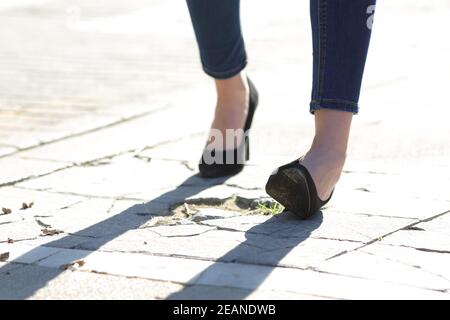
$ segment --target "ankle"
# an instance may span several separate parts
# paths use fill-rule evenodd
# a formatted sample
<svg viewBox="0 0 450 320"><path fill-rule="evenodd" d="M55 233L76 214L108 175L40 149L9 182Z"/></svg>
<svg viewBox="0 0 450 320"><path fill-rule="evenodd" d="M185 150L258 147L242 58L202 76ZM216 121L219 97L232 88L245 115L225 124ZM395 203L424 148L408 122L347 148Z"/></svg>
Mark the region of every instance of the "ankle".
<svg viewBox="0 0 450 320"><path fill-rule="evenodd" d="M345 163L347 155L345 150L338 150L340 149L324 146L313 146L304 156L305 159L311 159L317 164L321 166L326 166L331 168L342 169Z"/></svg>
<svg viewBox="0 0 450 320"><path fill-rule="evenodd" d="M228 105L238 105L247 104L249 94L249 90L246 75L242 72L237 75L233 77L228 79L218 80L215 81L217 94L217 106Z"/></svg>

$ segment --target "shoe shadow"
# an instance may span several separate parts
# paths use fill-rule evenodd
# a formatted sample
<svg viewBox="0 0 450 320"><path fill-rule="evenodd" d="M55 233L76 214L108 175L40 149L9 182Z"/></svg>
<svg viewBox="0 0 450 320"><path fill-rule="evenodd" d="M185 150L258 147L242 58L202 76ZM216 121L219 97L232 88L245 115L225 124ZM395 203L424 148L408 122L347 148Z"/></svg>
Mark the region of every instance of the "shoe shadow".
<svg viewBox="0 0 450 320"><path fill-rule="evenodd" d="M43 247L58 248L69 248L67 244L75 236L97 235L101 233L101 237L95 239L90 246L89 250L93 251L97 250L102 246L130 230L137 229L157 214L138 214L143 206L147 210L153 208L159 208L163 205L167 208L171 205L182 201L214 186L222 184L230 177L211 179L203 179L197 175L193 175L181 183L178 187L155 198L143 204L135 205L107 219L54 241L46 243L29 251L0 267L0 299L25 299L30 297L38 290L43 287L50 281L63 272L63 270L46 268L36 268L35 265L29 265L24 261L35 261L37 256L41 254ZM15 276L8 276L14 271ZM79 259L85 258L81 255Z"/></svg>
<svg viewBox="0 0 450 320"><path fill-rule="evenodd" d="M175 300L202 300L206 299L213 300L241 300L246 298L266 280L274 270L291 251L309 237L313 231L321 225L323 220L322 211L317 212L313 217L307 220L301 220L292 213L285 211L251 228L245 232L245 241L240 244L219 258L216 262L189 281L190 285L179 291L170 295L166 299ZM293 257L296 264L301 263L301 257Z"/></svg>

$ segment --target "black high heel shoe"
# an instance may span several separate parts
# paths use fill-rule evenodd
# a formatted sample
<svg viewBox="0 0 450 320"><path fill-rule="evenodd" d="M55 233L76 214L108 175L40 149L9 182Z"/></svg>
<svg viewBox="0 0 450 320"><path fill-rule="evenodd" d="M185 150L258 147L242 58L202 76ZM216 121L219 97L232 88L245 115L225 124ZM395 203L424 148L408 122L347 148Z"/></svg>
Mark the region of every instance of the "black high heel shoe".
<svg viewBox="0 0 450 320"><path fill-rule="evenodd" d="M285 207L289 211L304 219L308 218L320 210L324 205L328 203L332 196L334 191L333 191L328 199L324 201L319 198L315 184L308 170L297 160L278 168L269 178L266 187L266 192L273 198Z"/></svg>
<svg viewBox="0 0 450 320"><path fill-rule="evenodd" d="M230 150L216 150L214 149L209 151L205 148L199 164L199 171L201 176L207 178L216 178L218 177L234 175L238 173L243 169L245 162L249 160L249 136L246 134L242 143L237 148ZM249 108L244 128L243 127L245 133L250 129L255 111L258 104L258 93L255 86L249 78L247 78L249 89ZM226 159L233 159L233 163L227 163ZM220 158L220 161L215 161Z"/></svg>

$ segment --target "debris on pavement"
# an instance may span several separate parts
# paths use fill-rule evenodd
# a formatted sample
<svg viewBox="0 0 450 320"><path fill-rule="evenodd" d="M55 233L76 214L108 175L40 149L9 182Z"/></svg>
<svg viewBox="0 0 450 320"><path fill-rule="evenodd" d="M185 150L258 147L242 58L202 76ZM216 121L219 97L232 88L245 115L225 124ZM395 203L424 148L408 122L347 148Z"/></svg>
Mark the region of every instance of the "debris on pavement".
<svg viewBox="0 0 450 320"><path fill-rule="evenodd" d="M45 229L41 229L43 237L44 236L50 236L57 235L63 233L64 233L64 231L55 229L43 228Z"/></svg>
<svg viewBox="0 0 450 320"><path fill-rule="evenodd" d="M4 252L6 253L1 253L0 256L0 262L4 262L8 260L10 255L10 253L8 252Z"/></svg>
<svg viewBox="0 0 450 320"><path fill-rule="evenodd" d="M27 203L24 202L23 201L22 206L20 210L25 210L31 208L32 208L32 207L34 204L34 202Z"/></svg>
<svg viewBox="0 0 450 320"><path fill-rule="evenodd" d="M9 214L13 211L9 208L7 208L3 207L2 210L3 214L6 214L4 215Z"/></svg>
<svg viewBox="0 0 450 320"><path fill-rule="evenodd" d="M65 264L61 265L60 268L62 270L76 270L76 268L79 268L84 266L85 265L85 261L83 260L78 260L71 263L67 264Z"/></svg>

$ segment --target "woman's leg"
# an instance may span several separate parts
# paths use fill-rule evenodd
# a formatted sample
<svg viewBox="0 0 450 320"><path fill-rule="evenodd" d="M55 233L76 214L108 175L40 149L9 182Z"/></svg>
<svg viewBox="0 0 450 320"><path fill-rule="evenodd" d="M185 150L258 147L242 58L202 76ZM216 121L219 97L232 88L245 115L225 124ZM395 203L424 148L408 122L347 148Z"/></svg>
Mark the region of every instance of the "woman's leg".
<svg viewBox="0 0 450 320"><path fill-rule="evenodd" d="M309 151L305 155L302 162L304 166L308 168L316 184L320 199L327 199L339 179L345 160L350 129L353 114L358 113L358 102L365 63L368 50L376 0L310 0L311 20L313 36L313 55L314 59L312 100L310 106L310 112L314 114L316 131L314 139Z"/></svg>
<svg viewBox="0 0 450 320"><path fill-rule="evenodd" d="M248 109L249 88L243 70L248 62L240 24L240 0L187 0L188 6L200 53L203 70L215 80L217 95L217 101L214 120L211 127L222 132L224 138L226 135L225 129L243 129Z"/></svg>

